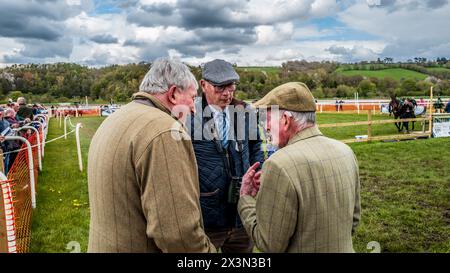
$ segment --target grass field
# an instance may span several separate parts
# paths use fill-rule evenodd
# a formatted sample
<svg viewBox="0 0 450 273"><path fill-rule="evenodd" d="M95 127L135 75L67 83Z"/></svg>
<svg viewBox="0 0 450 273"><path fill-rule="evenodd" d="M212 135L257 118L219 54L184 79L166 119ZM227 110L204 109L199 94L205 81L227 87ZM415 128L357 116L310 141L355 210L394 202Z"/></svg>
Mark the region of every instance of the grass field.
<svg viewBox="0 0 450 273"><path fill-rule="evenodd" d="M266 71L264 72L271 74L269 73L275 74L280 72L281 71L281 67L241 67L237 68L238 72L241 71L258 72L259 72Z"/></svg>
<svg viewBox="0 0 450 273"><path fill-rule="evenodd" d="M380 242L382 252L450 252L450 165L447 160L450 156L450 138L396 142L392 143L356 143L351 145L359 161L361 178L362 220L354 238L355 250L359 252L368 252L367 243L374 241ZM39 178L37 208L33 216L31 252L68 252L66 245L72 240L80 243L82 252L86 251L89 225L89 214L86 173L80 173L78 169L75 140L72 135L68 140L61 140L47 145L44 162L44 169ZM84 118L79 120L83 123L82 142L85 166L90 139L101 122L102 118ZM361 120L366 120L368 116L352 114L325 114L318 114L318 123L331 123ZM331 129L322 129L324 134L339 139L352 138L356 134L365 134L365 126L358 128L348 127L341 130ZM375 134L392 134L397 132L393 124L387 124L373 130ZM54 120L50 124L49 139L62 134L63 131ZM387 116L377 116L373 119L381 119Z"/></svg>
<svg viewBox="0 0 450 273"><path fill-rule="evenodd" d="M427 68L428 71L441 72L446 72L450 73L450 69L449 68L441 67L433 67L431 68Z"/></svg>
<svg viewBox="0 0 450 273"><path fill-rule="evenodd" d="M391 69L375 70L346 70L346 71L338 69L336 72L346 76L352 76L359 75L367 77L371 77L382 78L388 77L392 78L396 80L407 79L413 79L424 80L428 75L414 71L405 69L395 68L389 68Z"/></svg>
<svg viewBox="0 0 450 273"><path fill-rule="evenodd" d="M341 140L348 139L353 139L357 135L367 135L368 125L362 125L360 126L343 127L333 128L322 128L321 131L326 135L333 138ZM317 120L319 124L328 124L349 122L360 121L367 121L368 119L367 114L344 114L326 113L322 113L318 115ZM397 129L394 124L381 124L377 125L372 125L372 136L378 136L393 135L398 134ZM372 115L372 120L382 120L393 119L387 115L376 115ZM421 122L416 122L414 131L422 131L422 126ZM409 127L411 131L412 125L410 122ZM428 129L428 125L426 125L426 129Z"/></svg>

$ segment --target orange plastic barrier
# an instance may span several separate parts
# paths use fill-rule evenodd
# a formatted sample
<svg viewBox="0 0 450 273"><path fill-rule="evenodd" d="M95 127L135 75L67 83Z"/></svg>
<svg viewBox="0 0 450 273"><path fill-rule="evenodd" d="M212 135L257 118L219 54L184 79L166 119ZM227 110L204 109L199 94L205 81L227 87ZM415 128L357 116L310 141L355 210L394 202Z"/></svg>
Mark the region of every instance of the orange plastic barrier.
<svg viewBox="0 0 450 273"><path fill-rule="evenodd" d="M7 176L8 180L4 181L0 181L0 188L1 198L0 205L0 252L12 252L25 253L29 251L31 232L32 209L30 180L27 145L24 143L19 151ZM38 158L37 135L34 131L30 136L24 135L30 143L32 147L33 164L35 181L35 189L37 189L38 179ZM43 133L42 129L39 129L39 134L42 140Z"/></svg>

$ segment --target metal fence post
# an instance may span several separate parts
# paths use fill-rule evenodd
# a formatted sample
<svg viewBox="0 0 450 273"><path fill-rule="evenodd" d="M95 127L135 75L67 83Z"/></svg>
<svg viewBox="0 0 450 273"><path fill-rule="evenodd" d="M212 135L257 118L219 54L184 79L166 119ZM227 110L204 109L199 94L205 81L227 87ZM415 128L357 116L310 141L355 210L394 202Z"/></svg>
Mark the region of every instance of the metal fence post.
<svg viewBox="0 0 450 273"><path fill-rule="evenodd" d="M29 172L30 178L30 187L31 195L32 209L36 208L36 192L35 185L34 168L32 150L30 142L26 139L22 137L16 136L7 136L6 135L5 140L19 140L23 142L27 145L28 155Z"/></svg>

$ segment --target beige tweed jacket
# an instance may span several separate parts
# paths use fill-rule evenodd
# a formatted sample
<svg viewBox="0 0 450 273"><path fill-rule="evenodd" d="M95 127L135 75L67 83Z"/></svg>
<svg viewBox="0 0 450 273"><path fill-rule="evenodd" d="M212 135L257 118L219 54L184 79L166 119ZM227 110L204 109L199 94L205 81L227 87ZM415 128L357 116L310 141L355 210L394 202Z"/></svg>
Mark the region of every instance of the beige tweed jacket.
<svg viewBox="0 0 450 273"><path fill-rule="evenodd" d="M248 195L241 197L238 205L238 209L245 227L258 249L265 252L354 252L352 241L352 234L360 219L360 186L358 164L355 156L350 147L338 141L323 136L316 126L302 131L290 140L287 146L274 153L263 165L260 190L255 199Z"/></svg>
<svg viewBox="0 0 450 273"><path fill-rule="evenodd" d="M204 232L199 201L199 186L196 160L190 140L177 140L176 136L184 133L183 128L173 129L172 127L177 121L171 117L170 112L152 96L146 93L141 92L134 94L135 98L151 100L156 108L134 101L124 106L105 120L95 133L90 146L88 162L88 181L90 208L89 252L215 252L214 247Z"/></svg>

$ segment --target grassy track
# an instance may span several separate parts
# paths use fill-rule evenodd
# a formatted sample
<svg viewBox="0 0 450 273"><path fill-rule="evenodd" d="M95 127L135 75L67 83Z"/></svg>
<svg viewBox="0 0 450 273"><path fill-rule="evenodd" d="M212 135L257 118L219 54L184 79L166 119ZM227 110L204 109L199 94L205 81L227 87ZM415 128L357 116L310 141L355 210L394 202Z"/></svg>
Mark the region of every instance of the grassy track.
<svg viewBox="0 0 450 273"><path fill-rule="evenodd" d="M338 74L339 73L346 76L352 76L359 75L367 77L371 77L382 78L388 77L392 78L396 80L407 79L414 79L423 80L428 76L425 74L410 70L397 68L389 68L391 69L375 70L345 70L347 71L337 70Z"/></svg>
<svg viewBox="0 0 450 273"><path fill-rule="evenodd" d="M66 247L70 241L76 241L80 243L83 253L87 248L89 225L89 215L88 196L86 171L88 150L91 138L103 119L99 117L72 119L74 126L78 120L83 124L80 134L83 158L84 172L79 171L75 138L74 134L70 135L67 140L62 139L51 143L46 146L43 164L43 170L39 175L37 207L33 214L31 252L67 252ZM49 129L48 140L64 134L64 129L60 128L56 119L51 119Z"/></svg>
<svg viewBox="0 0 450 273"><path fill-rule="evenodd" d="M355 143L351 145L357 156L360 163L362 207L362 222L354 237L355 249L359 252L368 252L366 245L371 241L380 242L382 252L450 252L450 165L447 160L450 156L450 138L385 143ZM86 174L78 171L75 140L73 136L66 141L62 140L47 145L44 162L44 169L39 178L37 208L33 216L33 224L31 252L67 252L66 246L69 241L80 241L82 251L86 251L88 235L89 217ZM90 139L102 120L101 118L83 118L82 141L85 167L88 148ZM323 114L318 115L318 123L330 123L366 120L368 116L352 114ZM322 129L324 134L339 139L350 138L357 134L365 134L365 128L348 127L341 129ZM393 123L374 129L375 134L396 134ZM62 131L53 120L50 126L49 139L62 134ZM374 119L383 119L387 117L374 115Z"/></svg>

